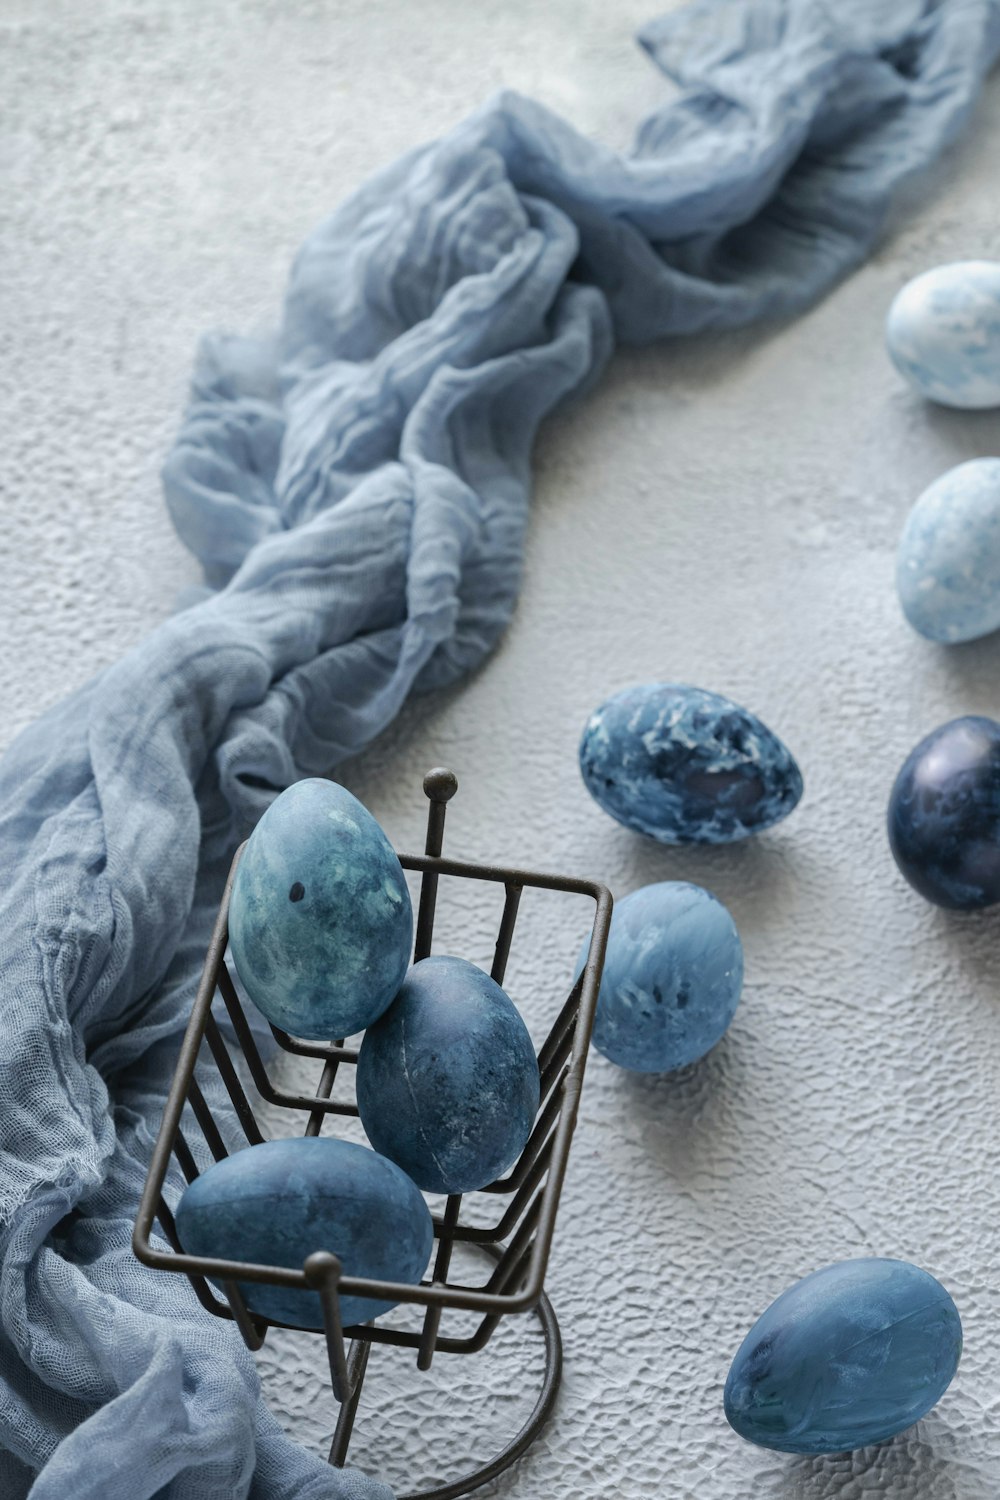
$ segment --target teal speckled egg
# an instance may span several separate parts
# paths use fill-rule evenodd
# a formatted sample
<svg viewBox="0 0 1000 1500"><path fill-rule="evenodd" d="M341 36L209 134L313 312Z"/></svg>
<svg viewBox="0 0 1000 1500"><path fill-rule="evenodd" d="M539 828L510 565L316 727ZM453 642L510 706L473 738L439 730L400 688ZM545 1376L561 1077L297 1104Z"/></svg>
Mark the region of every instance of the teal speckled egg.
<svg viewBox="0 0 1000 1500"><path fill-rule="evenodd" d="M411 902L400 863L378 823L344 787L322 779L307 779L292 786L275 800L252 833L236 871L229 911L229 945L241 981L257 1008L276 1026L304 1039L337 1039L359 1032L378 1018L396 995L410 961L413 923Z"/></svg>
<svg viewBox="0 0 1000 1500"><path fill-rule="evenodd" d="M302 1137L257 1144L222 1160L189 1184L177 1207L176 1222L182 1246L188 1254L301 1270L310 1254L323 1250L339 1256L343 1275L417 1284L427 1267L433 1243L433 1225L427 1205L411 1180L396 1165L363 1146L335 1139ZM312 1329L324 1326L320 1297L314 1292L241 1281L239 1287L251 1311L275 1321ZM341 1321L347 1326L367 1321L392 1308L395 1302L345 1296L341 1298Z"/></svg>

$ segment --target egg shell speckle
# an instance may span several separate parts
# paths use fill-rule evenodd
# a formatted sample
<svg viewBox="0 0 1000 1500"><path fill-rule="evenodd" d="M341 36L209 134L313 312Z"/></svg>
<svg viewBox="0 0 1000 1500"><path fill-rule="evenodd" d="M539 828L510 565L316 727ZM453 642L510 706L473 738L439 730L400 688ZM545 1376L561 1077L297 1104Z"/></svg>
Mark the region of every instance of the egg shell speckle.
<svg viewBox="0 0 1000 1500"><path fill-rule="evenodd" d="M675 1070L702 1058L724 1035L735 1013L741 993L744 968L742 945L730 912L710 892L687 882L661 882L641 888L624 897L614 907L593 1033L594 1046L611 1061L631 1071L661 1073ZM576 970L581 972L589 945L583 946Z"/></svg>
<svg viewBox="0 0 1000 1500"><path fill-rule="evenodd" d="M340 1257L343 1275L417 1284L427 1267L433 1243L433 1225L427 1206L415 1185L396 1165L361 1145L330 1138L292 1138L251 1146L219 1162L189 1185L178 1204L176 1220L181 1242L187 1253L301 1270L308 1255L323 1249ZM247 1282L238 1284L250 1310L266 1318L304 1328L322 1328L324 1319L318 1293ZM396 1305L391 1301L342 1296L340 1314L346 1327L370 1320Z"/></svg>
<svg viewBox="0 0 1000 1500"><path fill-rule="evenodd" d="M962 1323L951 1296L932 1275L905 1261L872 1258L841 1262L813 1273L784 1292L754 1325L734 1359L724 1390L726 1419L741 1436L762 1447L797 1454L840 1453L883 1441L911 1426L938 1402L953 1379L962 1351Z"/></svg>
<svg viewBox="0 0 1000 1500"><path fill-rule="evenodd" d="M945 473L922 493L912 508L900 542L897 558L897 588L906 619L920 634L933 641L955 643L979 638L1000 628L1000 458L980 458L963 463Z"/></svg>
<svg viewBox="0 0 1000 1500"><path fill-rule="evenodd" d="M599 805L621 824L668 845L730 843L770 827L792 812L804 790L801 773L790 751L755 715L719 694L680 683L647 683L629 687L608 699L590 717L580 742L579 759L584 783Z"/></svg>
<svg viewBox="0 0 1000 1500"><path fill-rule="evenodd" d="M979 409L1000 405L1000 261L962 261L939 266L910 280L893 299L886 322L886 344L894 364L918 393L935 402L956 408Z"/></svg>
<svg viewBox="0 0 1000 1500"><path fill-rule="evenodd" d="M237 867L229 909L229 944L238 975L257 1008L275 1025L301 1038L326 1040L346 1037L364 1029L381 1015L398 991L410 960L413 930L412 906L400 863L381 828L357 799L336 783L313 777L295 784L279 796L259 821Z"/></svg>
<svg viewBox="0 0 1000 1500"><path fill-rule="evenodd" d="M487 974L459 957L440 956L425 959L412 967L395 1001L363 1038L357 1066L357 1097L362 1123L375 1149L396 1161L425 1191L455 1193L480 1189L500 1177L518 1158L531 1131L539 1105L539 1069L528 1031L511 999Z"/></svg>

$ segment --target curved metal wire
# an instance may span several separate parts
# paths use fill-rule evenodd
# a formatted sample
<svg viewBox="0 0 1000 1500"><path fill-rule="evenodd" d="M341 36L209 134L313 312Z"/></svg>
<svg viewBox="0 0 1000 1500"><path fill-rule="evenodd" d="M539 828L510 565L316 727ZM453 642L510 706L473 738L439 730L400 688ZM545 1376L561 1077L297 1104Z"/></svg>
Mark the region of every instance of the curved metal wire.
<svg viewBox="0 0 1000 1500"><path fill-rule="evenodd" d="M518 1461L535 1440L552 1415L561 1382L563 1360L561 1335L557 1318L548 1295L544 1293L533 1312L541 1325L545 1344L545 1364L542 1385L531 1413L515 1437L492 1460L460 1478L438 1486L402 1495L399 1500L458 1500L492 1481ZM498 1258L494 1247L481 1246Z"/></svg>

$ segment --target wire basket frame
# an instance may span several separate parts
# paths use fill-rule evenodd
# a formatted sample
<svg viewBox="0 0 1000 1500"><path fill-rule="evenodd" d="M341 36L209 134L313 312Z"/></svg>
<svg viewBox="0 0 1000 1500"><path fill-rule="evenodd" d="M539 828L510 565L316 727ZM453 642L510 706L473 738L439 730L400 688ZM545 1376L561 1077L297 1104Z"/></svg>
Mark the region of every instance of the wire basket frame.
<svg viewBox="0 0 1000 1500"><path fill-rule="evenodd" d="M234 857L151 1158L133 1234L134 1254L149 1267L187 1275L202 1305L214 1315L235 1321L249 1349L260 1349L269 1328L287 1326L250 1312L236 1282L316 1290L321 1302L333 1393L341 1408L329 1462L344 1464L372 1343L416 1349L418 1369L428 1370L436 1351L459 1354L481 1351L505 1315L535 1311L546 1338L546 1372L532 1417L502 1454L463 1480L421 1493L436 1500L463 1494L493 1478L525 1450L544 1423L554 1403L561 1366L560 1330L543 1287L589 1048L612 908L611 893L599 882L446 859L442 854L446 806L458 787L454 773L438 768L423 779L429 802L425 854L399 856L403 868L421 874L413 961L430 955L440 877L502 884L506 894L490 973L502 985L523 892L533 889L581 895L595 904L586 962L539 1050L540 1102L532 1132L519 1158L505 1176L479 1191L504 1199L489 1224L462 1222L464 1194L448 1196L442 1213L434 1216L435 1252L430 1277L417 1285L343 1275L338 1257L319 1245L300 1270L186 1254L163 1190L173 1160L189 1183L200 1171L181 1124L189 1105L215 1162L230 1154L195 1072L210 1057L227 1092L248 1146L267 1139L211 1005L219 993L258 1099L306 1120L302 1134L317 1137L329 1117L358 1116L356 1102L332 1098L337 1076L354 1068L358 1054L340 1039L328 1044L301 1041L271 1026L278 1048L293 1055L323 1061L322 1075L314 1095L289 1092L274 1082L225 963L231 885L245 844ZM420 1329L390 1328L369 1324L341 1327L339 1294L424 1307ZM489 1278L480 1286L449 1279L453 1249L458 1242L480 1247L492 1261ZM441 1332L442 1314L449 1309L480 1314L473 1332L462 1337ZM158 1248L151 1238L155 1220L171 1249Z"/></svg>

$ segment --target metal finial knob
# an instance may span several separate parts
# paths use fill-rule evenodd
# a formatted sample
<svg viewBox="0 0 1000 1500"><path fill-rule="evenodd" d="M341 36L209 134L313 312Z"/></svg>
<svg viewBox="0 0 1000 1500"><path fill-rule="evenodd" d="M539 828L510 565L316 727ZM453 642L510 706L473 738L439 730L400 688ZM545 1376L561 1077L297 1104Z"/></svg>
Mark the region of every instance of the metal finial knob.
<svg viewBox="0 0 1000 1500"><path fill-rule="evenodd" d="M444 767L435 767L424 776L423 787L425 794L432 802L447 803L455 794L458 788L458 779L454 772Z"/></svg>
<svg viewBox="0 0 1000 1500"><path fill-rule="evenodd" d="M327 1251L318 1251L309 1255L304 1264L303 1269L307 1279L312 1285L318 1287L328 1280L335 1281L339 1278L340 1270L340 1263L339 1258Z"/></svg>

